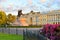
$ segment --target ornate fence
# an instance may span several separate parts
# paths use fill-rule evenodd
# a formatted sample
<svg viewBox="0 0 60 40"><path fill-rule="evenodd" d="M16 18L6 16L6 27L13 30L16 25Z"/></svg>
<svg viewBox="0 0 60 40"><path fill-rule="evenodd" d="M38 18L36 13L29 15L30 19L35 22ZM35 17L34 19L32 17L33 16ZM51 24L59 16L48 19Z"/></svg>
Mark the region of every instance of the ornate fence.
<svg viewBox="0 0 60 40"><path fill-rule="evenodd" d="M23 33L23 37L24 39L22 40L47 40L47 38L43 35L40 34L40 30L30 30L26 29L26 32L24 29Z"/></svg>
<svg viewBox="0 0 60 40"><path fill-rule="evenodd" d="M23 35L23 28L0 28L0 32L3 33L12 34L14 34L21 35L19 34Z"/></svg>

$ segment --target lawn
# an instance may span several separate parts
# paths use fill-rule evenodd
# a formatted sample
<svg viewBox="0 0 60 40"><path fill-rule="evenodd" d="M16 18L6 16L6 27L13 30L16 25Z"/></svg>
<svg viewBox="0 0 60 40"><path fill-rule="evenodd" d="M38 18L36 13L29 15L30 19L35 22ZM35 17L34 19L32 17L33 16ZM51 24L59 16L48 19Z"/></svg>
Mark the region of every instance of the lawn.
<svg viewBox="0 0 60 40"><path fill-rule="evenodd" d="M0 33L0 40L23 40L23 36L21 35L9 34Z"/></svg>

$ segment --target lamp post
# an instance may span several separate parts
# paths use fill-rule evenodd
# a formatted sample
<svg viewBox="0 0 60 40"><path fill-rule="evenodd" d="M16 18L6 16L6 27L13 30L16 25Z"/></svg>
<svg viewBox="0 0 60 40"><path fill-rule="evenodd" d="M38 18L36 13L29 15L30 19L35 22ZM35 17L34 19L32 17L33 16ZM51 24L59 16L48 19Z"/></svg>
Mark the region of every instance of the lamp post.
<svg viewBox="0 0 60 40"><path fill-rule="evenodd" d="M37 25L38 17L36 15L36 27Z"/></svg>

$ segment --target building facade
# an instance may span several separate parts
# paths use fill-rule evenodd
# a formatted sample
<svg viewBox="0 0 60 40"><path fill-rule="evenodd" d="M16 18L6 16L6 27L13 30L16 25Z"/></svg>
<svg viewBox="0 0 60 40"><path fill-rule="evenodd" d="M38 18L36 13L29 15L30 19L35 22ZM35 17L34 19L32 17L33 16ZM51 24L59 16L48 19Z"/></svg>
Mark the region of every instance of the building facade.
<svg viewBox="0 0 60 40"><path fill-rule="evenodd" d="M38 25L51 24L59 24L60 22L60 10L56 10L58 11L52 11L45 14L39 12L35 12L31 11L30 13L24 14L19 17L19 19L24 18L26 19L26 23L30 25Z"/></svg>

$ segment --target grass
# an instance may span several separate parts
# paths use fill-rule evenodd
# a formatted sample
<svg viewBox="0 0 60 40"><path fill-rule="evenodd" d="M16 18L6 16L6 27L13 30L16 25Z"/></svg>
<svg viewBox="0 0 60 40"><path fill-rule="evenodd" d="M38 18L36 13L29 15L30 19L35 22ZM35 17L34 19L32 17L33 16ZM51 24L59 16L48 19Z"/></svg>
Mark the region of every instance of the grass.
<svg viewBox="0 0 60 40"><path fill-rule="evenodd" d="M23 40L23 36L21 35L12 34L8 34L0 33L0 40Z"/></svg>

